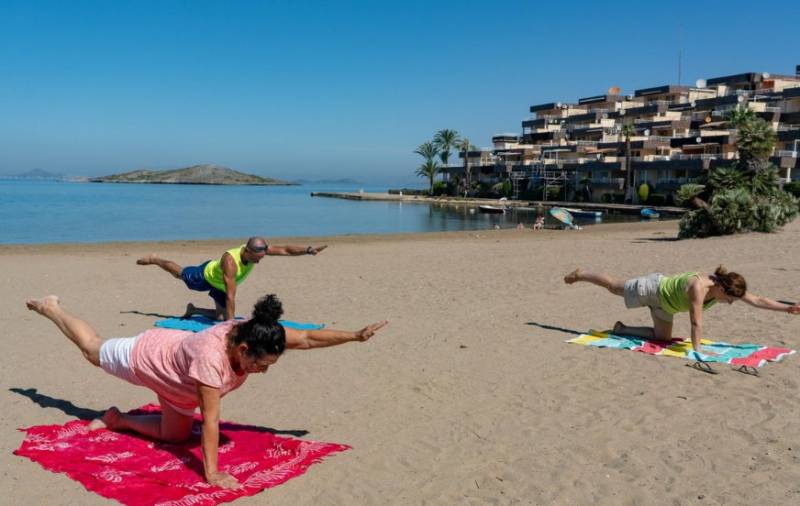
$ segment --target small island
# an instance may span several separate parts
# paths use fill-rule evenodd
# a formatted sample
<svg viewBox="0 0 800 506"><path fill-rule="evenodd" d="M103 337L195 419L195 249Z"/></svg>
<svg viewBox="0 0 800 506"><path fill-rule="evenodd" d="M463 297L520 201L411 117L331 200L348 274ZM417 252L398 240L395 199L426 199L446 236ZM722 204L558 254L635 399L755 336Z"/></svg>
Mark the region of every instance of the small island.
<svg viewBox="0 0 800 506"><path fill-rule="evenodd" d="M231 185L283 185L287 186L296 184L287 181L271 178L266 178L236 171L230 168L207 164L202 164L179 169L158 171L150 170L139 170L123 173L90 178L90 182L99 183L184 184Z"/></svg>

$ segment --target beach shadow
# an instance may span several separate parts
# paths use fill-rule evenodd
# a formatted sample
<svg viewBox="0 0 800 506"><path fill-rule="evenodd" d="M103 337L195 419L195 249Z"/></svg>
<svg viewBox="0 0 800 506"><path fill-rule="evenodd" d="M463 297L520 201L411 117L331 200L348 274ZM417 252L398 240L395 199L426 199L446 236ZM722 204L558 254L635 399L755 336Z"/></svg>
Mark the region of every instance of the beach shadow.
<svg viewBox="0 0 800 506"><path fill-rule="evenodd" d="M44 408L56 408L68 415L82 420L89 421L93 420L102 416L104 412L76 406L69 401L55 398L39 393L36 388L23 389L14 387L8 389L10 391L29 398L33 402Z"/></svg>
<svg viewBox="0 0 800 506"><path fill-rule="evenodd" d="M147 312L143 312L136 310L131 310L127 311L120 311L120 314L132 314L144 316L160 318L167 319L171 318L180 319L184 316L182 315L172 315L157 313Z"/></svg>
<svg viewBox="0 0 800 506"><path fill-rule="evenodd" d="M674 242L682 240L677 237L648 237L646 238L638 238L630 242L634 243L638 243L659 242Z"/></svg>
<svg viewBox="0 0 800 506"><path fill-rule="evenodd" d="M27 397L40 406L44 408L57 408L67 415L73 417L86 421L90 421L101 417L106 412L97 410L75 406L72 402L55 398L39 393L37 389L33 388L24 389L13 387L8 391ZM268 432L274 435L281 435L297 437L301 437L306 436L309 432L305 430L295 429L278 429L267 427L237 424L232 422L222 422L220 426L226 430L235 431L244 430L248 430L256 432Z"/></svg>
<svg viewBox="0 0 800 506"><path fill-rule="evenodd" d="M576 335L580 335L584 333L576 330L555 326L534 322L527 322L526 325L535 326L548 330L553 330L570 334Z"/></svg>

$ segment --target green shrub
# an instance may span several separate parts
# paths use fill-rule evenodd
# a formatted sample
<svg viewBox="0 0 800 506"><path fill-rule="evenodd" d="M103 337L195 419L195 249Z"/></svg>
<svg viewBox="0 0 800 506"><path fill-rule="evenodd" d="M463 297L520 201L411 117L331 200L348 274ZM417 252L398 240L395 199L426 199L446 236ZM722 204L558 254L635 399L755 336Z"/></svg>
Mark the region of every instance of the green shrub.
<svg viewBox="0 0 800 506"><path fill-rule="evenodd" d="M432 195L435 196L440 196L446 193L447 189L447 184L442 181L438 181L434 183Z"/></svg>
<svg viewBox="0 0 800 506"><path fill-rule="evenodd" d="M787 192L800 199L800 182L794 181L796 182L792 182L784 184L783 189Z"/></svg>

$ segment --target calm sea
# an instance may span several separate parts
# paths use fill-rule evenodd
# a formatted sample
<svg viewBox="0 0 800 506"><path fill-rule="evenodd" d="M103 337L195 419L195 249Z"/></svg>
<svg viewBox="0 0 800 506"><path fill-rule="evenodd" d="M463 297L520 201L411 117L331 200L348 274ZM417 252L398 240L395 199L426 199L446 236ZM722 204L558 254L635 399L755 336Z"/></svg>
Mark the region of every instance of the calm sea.
<svg viewBox="0 0 800 506"><path fill-rule="evenodd" d="M273 236L315 236L470 230L514 227L519 222L532 224L536 213L515 213L507 215L486 215L461 207L385 202L367 202L311 197L311 191L357 191L362 187L308 185L284 187L125 184L105 184L0 180L0 243L49 243L239 238L254 235ZM386 191L385 187L365 187L363 191Z"/></svg>

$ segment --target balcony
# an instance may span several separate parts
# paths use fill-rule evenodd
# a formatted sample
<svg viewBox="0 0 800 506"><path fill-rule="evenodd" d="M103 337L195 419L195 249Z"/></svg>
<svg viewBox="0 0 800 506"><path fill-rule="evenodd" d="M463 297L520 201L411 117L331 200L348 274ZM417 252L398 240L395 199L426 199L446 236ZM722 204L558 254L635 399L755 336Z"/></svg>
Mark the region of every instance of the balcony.
<svg viewBox="0 0 800 506"><path fill-rule="evenodd" d="M671 155L670 159L675 160L714 160L723 158L721 154L675 154Z"/></svg>

